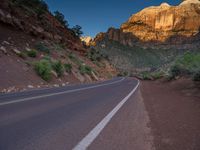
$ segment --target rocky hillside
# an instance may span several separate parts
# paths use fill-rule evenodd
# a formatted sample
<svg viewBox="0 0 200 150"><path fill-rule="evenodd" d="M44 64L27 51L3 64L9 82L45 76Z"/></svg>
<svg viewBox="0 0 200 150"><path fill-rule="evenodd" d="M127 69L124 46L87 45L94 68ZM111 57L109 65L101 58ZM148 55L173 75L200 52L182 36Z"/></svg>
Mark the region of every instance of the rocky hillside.
<svg viewBox="0 0 200 150"><path fill-rule="evenodd" d="M196 48L200 47L199 43L200 39L200 35L199 31L200 27L200 0L186 0L177 6L171 6L167 3L163 3L159 6L153 6L146 8L130 17L127 22L123 23L119 29L110 28L103 36L111 40L117 41L124 45L128 45L131 46L136 45L140 45L144 46L145 44L149 46L157 44L164 45L168 44L168 46L175 45L179 44L181 48ZM100 41L97 37L96 41ZM185 47L182 47L184 43ZM187 45L190 44L190 46Z"/></svg>
<svg viewBox="0 0 200 150"><path fill-rule="evenodd" d="M28 34L39 38L44 39L52 40L56 42L60 42L65 43L65 45L69 48L73 50L85 51L79 38L78 39L70 29L66 29L59 21L55 19L53 15L48 11L48 7L45 3L43 4L32 3L33 0L29 2L27 2L23 0L3 0L1 1L0 10L0 19L1 23L3 23L18 29Z"/></svg>
<svg viewBox="0 0 200 150"><path fill-rule="evenodd" d="M89 51L83 44L78 35L73 29L68 28L68 26L64 24L65 20L60 21L49 11L46 3L41 0L1 0L0 11L0 86L0 92L9 92L29 89L33 88L66 86L66 84L75 83L81 83L92 82L106 79L116 75L116 70L103 58L94 61L88 56ZM59 14L62 19L62 14Z"/></svg>

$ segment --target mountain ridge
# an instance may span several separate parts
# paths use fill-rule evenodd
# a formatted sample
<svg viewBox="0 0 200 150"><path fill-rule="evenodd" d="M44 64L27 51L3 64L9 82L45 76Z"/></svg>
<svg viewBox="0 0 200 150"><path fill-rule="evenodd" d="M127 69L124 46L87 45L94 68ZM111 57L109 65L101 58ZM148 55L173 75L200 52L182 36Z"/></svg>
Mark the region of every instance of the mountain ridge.
<svg viewBox="0 0 200 150"><path fill-rule="evenodd" d="M120 43L124 45L134 46L135 45L141 45L141 46L145 45L150 46L153 44L162 44L170 46L171 44L178 45L178 43L182 49L184 44L191 44L185 47L186 48L198 48L200 45L196 41L200 40L199 36L200 32L200 2L197 0L186 0L181 3L177 6L171 6L167 3L163 3L159 6L152 6L145 8L137 13L132 15L127 22L123 23L119 29L109 28L107 32L100 36L106 37L110 40L118 41ZM102 41L99 35L95 38L95 42Z"/></svg>

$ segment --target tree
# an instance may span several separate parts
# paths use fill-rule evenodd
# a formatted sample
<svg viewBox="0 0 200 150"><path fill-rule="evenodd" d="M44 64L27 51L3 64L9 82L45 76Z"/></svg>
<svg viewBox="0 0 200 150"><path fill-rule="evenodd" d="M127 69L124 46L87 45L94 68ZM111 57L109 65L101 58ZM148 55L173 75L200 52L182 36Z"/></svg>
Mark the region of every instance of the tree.
<svg viewBox="0 0 200 150"><path fill-rule="evenodd" d="M68 28L69 24L68 23L65 19L64 15L60 12L59 11L56 11L54 12L54 16L64 27Z"/></svg>
<svg viewBox="0 0 200 150"><path fill-rule="evenodd" d="M39 4L41 8L47 11L49 10L47 3L43 0L39 0L40 4Z"/></svg>
<svg viewBox="0 0 200 150"><path fill-rule="evenodd" d="M82 29L82 27L78 25L77 25L73 27L72 30L77 37L79 37L83 34Z"/></svg>

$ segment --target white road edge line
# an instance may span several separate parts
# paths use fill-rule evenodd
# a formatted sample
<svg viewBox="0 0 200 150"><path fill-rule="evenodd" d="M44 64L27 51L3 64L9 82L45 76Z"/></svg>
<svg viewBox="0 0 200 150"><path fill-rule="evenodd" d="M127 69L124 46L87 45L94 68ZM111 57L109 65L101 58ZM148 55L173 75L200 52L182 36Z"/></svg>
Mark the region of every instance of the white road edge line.
<svg viewBox="0 0 200 150"><path fill-rule="evenodd" d="M123 78L120 80L109 83L106 83L93 86L82 88L71 90L61 92L48 94L44 95L37 96L33 97L25 98L11 101L5 102L0 103L0 106L11 104L16 103L27 101L28 101L40 98L48 97L58 95L64 94L71 93L84 90L95 88L104 86L109 85L115 84L123 81L125 78Z"/></svg>
<svg viewBox="0 0 200 150"><path fill-rule="evenodd" d="M137 89L140 83L139 84L139 79L138 82L136 86L123 100L119 103L118 104L107 116L105 116L101 122L96 125L96 127L94 127L80 142L71 150L86 150L90 145L97 137L108 123L109 123L112 118L119 110L127 101Z"/></svg>

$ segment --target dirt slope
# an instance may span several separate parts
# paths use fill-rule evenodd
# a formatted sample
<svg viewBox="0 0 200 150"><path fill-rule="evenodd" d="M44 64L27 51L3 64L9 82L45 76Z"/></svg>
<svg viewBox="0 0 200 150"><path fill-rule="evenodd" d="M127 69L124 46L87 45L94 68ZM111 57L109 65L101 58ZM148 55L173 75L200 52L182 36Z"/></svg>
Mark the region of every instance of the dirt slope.
<svg viewBox="0 0 200 150"><path fill-rule="evenodd" d="M32 36L10 26L5 24L0 23L0 32L2 36L0 38L0 92L10 92L29 89L30 88L36 88L54 86L70 84L84 82L92 82L98 80L102 80L110 77L115 73L115 69L106 61L101 62L100 64L105 66L98 66L95 64L83 54L73 50L66 48L62 48L58 50L56 49L60 44L50 40L44 40L38 37ZM55 61L58 60L62 61L63 64L68 63L72 64L72 73L64 73L63 77L58 78L55 73L52 73L52 78L50 82L45 81L40 77L36 74L33 63L39 61L45 57L48 57ZM51 54L42 53L44 52L37 51L37 55L36 58L33 58L26 56L23 58L15 53L14 50L15 49L25 55L28 49L34 49L35 45L41 42L48 46ZM81 74L79 69L79 65L81 65L76 63L80 63L85 64L89 66L96 71L96 76L84 74L86 75ZM76 56L75 60L71 60L68 56L72 54Z"/></svg>
<svg viewBox="0 0 200 150"><path fill-rule="evenodd" d="M0 7L0 84L0 92L10 92L28 89L30 88L56 86L64 86L70 83L84 83L107 79L113 76L116 72L114 68L104 59L100 61L96 62L91 61L87 56L88 49L84 46L76 32L64 25L48 10L48 6L44 1L34 0L27 1L13 0L2 0ZM42 79L42 75L35 70L35 63L41 63L41 61L48 61L50 68L50 80L46 81ZM62 72L61 77L57 71L56 73L55 65L57 62L61 62L60 69ZM70 71L66 69L66 65L71 67ZM31 56L29 55L34 52L36 56ZM42 69L45 69L44 65ZM59 69L58 65L56 69Z"/></svg>

